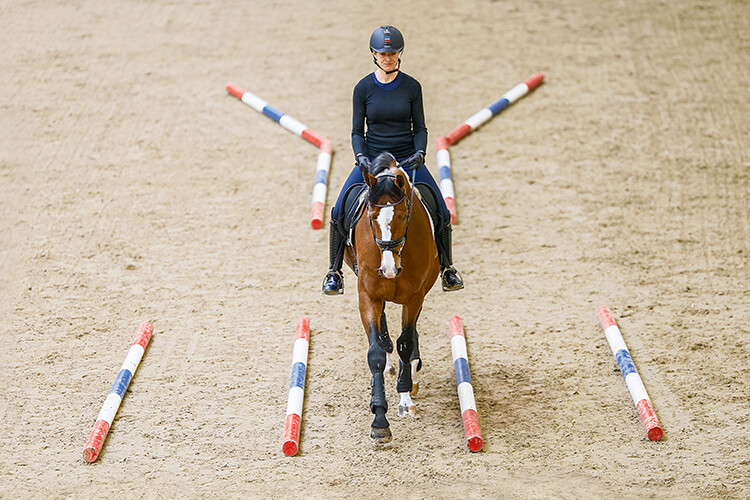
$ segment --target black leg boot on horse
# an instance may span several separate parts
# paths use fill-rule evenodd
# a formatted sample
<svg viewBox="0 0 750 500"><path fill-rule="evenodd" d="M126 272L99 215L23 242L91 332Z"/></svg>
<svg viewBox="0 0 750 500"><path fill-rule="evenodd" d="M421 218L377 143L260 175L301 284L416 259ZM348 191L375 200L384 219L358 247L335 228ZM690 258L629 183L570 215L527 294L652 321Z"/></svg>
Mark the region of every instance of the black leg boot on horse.
<svg viewBox="0 0 750 500"><path fill-rule="evenodd" d="M375 325L371 325L369 336L369 346L367 360L372 374L371 385L371 395L370 408L375 417L371 426L370 437L375 445L384 445L390 443L392 439L392 435L386 415L388 404L385 397L384 376L384 370L386 362L386 353L393 349L388 333L379 332Z"/></svg>
<svg viewBox="0 0 750 500"><path fill-rule="evenodd" d="M346 235L342 234L336 221L332 220L330 223L329 247L330 257L330 267L322 286L322 292L327 295L332 295L343 294L343 274L341 270L346 243Z"/></svg>
<svg viewBox="0 0 750 500"><path fill-rule="evenodd" d="M436 243L441 270L442 282L442 287L443 291L456 291L464 288L464 284L461 275L452 265L452 228L450 222L440 225L436 235Z"/></svg>

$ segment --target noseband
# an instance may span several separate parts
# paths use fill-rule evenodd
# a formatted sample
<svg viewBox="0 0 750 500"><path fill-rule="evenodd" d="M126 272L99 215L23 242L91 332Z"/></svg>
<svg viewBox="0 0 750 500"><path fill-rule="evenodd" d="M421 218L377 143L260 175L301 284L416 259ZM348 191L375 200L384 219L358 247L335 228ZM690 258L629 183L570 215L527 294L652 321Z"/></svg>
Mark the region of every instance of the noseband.
<svg viewBox="0 0 750 500"><path fill-rule="evenodd" d="M398 239L390 240L383 240L375 236L372 218L368 217L373 237L382 254L384 251L388 250L400 256L403 249L408 231L409 222L411 214L411 210L412 200L407 199L405 195L402 195L401 199L393 203L379 204L370 202L370 205L376 207L380 208L395 207L402 203L406 203L407 210L406 223L406 229L404 235ZM382 178L389 177L394 179L398 176L391 174L383 174L377 177ZM402 249L396 250L399 246Z"/></svg>

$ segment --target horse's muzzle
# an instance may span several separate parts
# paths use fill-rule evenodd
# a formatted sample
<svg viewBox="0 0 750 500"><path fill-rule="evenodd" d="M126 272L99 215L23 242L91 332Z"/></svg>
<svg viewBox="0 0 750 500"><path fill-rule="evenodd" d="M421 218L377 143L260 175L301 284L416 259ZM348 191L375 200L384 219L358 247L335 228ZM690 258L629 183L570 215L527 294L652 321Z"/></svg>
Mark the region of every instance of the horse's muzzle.
<svg viewBox="0 0 750 500"><path fill-rule="evenodd" d="M387 271L386 271L381 267L382 268L378 268L378 272L379 276L380 276L387 279L393 279L397 277L401 272L402 268L398 267L400 268L395 269L395 273L392 272L390 276L388 275Z"/></svg>

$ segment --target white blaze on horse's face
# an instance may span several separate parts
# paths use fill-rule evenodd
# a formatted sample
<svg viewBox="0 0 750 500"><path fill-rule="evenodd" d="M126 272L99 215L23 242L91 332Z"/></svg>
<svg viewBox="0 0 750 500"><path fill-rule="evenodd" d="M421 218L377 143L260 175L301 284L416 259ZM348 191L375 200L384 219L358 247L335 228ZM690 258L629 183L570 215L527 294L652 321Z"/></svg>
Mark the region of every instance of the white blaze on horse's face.
<svg viewBox="0 0 750 500"><path fill-rule="evenodd" d="M377 220L381 233L381 239L387 241L392 240L391 224L393 220L395 209L392 205L381 209L378 215ZM397 268L394 256L392 251L387 249L382 251L381 264L379 270L383 276L389 279L395 278L399 272Z"/></svg>

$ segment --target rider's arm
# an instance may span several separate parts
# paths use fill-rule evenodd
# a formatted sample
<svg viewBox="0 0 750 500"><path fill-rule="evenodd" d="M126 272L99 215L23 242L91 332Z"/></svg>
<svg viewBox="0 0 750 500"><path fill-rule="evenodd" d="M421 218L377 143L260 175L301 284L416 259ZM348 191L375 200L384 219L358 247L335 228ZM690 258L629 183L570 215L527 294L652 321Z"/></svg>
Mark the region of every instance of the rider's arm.
<svg viewBox="0 0 750 500"><path fill-rule="evenodd" d="M360 85L356 85L353 94L352 142L352 146L355 156L366 154L365 133L365 118L366 114L365 105L365 96L363 95L363 91Z"/></svg>
<svg viewBox="0 0 750 500"><path fill-rule="evenodd" d="M428 133L426 128L421 85L417 82L417 89L412 100L412 130L414 138L414 144L415 150L425 152L427 148Z"/></svg>

